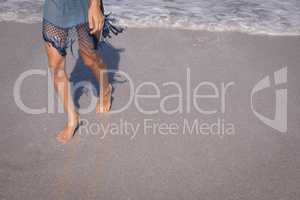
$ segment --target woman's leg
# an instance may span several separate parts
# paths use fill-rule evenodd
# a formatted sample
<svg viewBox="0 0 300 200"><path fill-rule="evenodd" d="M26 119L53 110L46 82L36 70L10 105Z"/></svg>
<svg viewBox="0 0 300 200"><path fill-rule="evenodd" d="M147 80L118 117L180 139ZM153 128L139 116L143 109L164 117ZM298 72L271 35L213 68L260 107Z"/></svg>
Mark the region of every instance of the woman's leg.
<svg viewBox="0 0 300 200"><path fill-rule="evenodd" d="M104 63L102 59L95 49L94 47L94 43L93 38L89 33L88 24L84 24L77 27L78 39L79 43L80 55L86 67L88 67L92 72L98 81L100 85L100 92L99 101L97 102L96 111L98 113L103 112L107 112L110 110L111 104L111 96L112 88L110 84L109 85L107 67Z"/></svg>
<svg viewBox="0 0 300 200"><path fill-rule="evenodd" d="M63 130L57 135L57 140L62 143L67 143L72 137L79 122L78 115L76 111L75 112L75 107L73 102L72 95L70 91L70 86L65 69L65 57L59 54L57 50L48 43L45 43L45 46L48 58L48 64L53 78L54 86L59 97L59 98L63 103L64 109L67 114L68 118L68 120L67 124Z"/></svg>

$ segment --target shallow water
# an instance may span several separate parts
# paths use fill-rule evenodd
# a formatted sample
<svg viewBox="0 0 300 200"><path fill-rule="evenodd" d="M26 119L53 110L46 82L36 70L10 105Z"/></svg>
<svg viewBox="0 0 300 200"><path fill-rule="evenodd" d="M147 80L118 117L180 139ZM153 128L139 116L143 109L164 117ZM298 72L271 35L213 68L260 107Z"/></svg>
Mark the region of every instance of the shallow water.
<svg viewBox="0 0 300 200"><path fill-rule="evenodd" d="M104 0L106 12L112 12L121 25L129 27L157 27L181 29L206 30L217 31L232 31L230 30L245 32L254 34L258 33L274 35L300 35L300 0L207 0L145 0L141 1L133 0ZM43 0L0 0L0 21L15 21L27 23L37 22L41 20Z"/></svg>

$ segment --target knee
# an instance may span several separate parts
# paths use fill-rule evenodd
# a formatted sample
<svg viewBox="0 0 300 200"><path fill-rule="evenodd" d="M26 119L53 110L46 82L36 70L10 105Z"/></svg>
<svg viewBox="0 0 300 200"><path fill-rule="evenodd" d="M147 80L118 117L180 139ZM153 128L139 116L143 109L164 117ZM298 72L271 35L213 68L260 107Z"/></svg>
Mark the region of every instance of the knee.
<svg viewBox="0 0 300 200"><path fill-rule="evenodd" d="M83 62L86 67L90 68L90 69L95 67L97 63L95 59L90 58L82 57Z"/></svg>
<svg viewBox="0 0 300 200"><path fill-rule="evenodd" d="M64 72L64 59L60 58L56 58L58 59L50 59L48 64L49 66L50 71L51 71L54 76L54 78L55 78L59 77L62 72Z"/></svg>
<svg viewBox="0 0 300 200"><path fill-rule="evenodd" d="M64 59L60 58L52 58L54 59L49 59L48 64L50 69L55 70L61 68L65 67L64 66Z"/></svg>
<svg viewBox="0 0 300 200"><path fill-rule="evenodd" d="M96 55L86 55L85 53L81 53L81 57L85 66L91 69L94 68L101 68L99 69L103 68L104 64L101 58Z"/></svg>

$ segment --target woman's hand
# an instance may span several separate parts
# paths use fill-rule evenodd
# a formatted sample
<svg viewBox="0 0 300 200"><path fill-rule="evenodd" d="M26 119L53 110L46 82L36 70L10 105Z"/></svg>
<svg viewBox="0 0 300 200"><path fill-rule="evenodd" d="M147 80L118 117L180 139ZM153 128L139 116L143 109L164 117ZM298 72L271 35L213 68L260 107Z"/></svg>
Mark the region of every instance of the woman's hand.
<svg viewBox="0 0 300 200"><path fill-rule="evenodd" d="M101 31L103 27L105 18L100 8L100 0L88 0L90 1L88 15L88 19L90 31L91 34L99 34Z"/></svg>

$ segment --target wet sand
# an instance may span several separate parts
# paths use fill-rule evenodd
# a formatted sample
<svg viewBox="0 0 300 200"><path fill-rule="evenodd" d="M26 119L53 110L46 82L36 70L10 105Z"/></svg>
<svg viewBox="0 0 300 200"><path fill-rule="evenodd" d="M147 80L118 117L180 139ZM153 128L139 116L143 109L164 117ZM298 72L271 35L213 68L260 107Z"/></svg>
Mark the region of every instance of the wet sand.
<svg viewBox="0 0 300 200"><path fill-rule="evenodd" d="M112 111L116 111L128 103L128 108L117 114L97 115L93 112L81 115L83 123L73 140L67 145L59 145L55 139L56 134L62 129L66 121L65 114L57 112L57 103L47 108L52 99L47 86L47 64L40 31L41 24L0 23L1 88L0 179L0 199L124 199L128 200L143 199L205 199L209 200L230 199L292 200L300 198L300 175L299 171L300 161L300 97L299 82L300 72L300 37L282 36L251 35L229 32L225 33L160 29L129 29L121 35L110 40L111 44L103 44L100 49L109 68L117 71L110 77L114 87ZM91 73L82 64L78 56L75 44L74 57L68 52L67 68L72 84L76 85L82 81L95 83ZM39 74L28 76L21 85L20 93L23 103L31 108L46 108L41 114L30 114L21 110L14 98L14 89L21 74L37 68ZM287 107L287 128L285 132L283 113L280 120L272 124L273 128L260 120L258 115L273 119L276 114L276 100L275 91L287 91L287 104L277 95L279 111ZM86 88L74 94L76 105L81 108L88 106L92 95ZM252 95L253 99L251 109L251 93L256 85L268 75L271 86ZM140 98L130 102L130 84L134 88L135 97L141 94L157 94L151 98ZM130 80L120 75L118 71L126 72ZM177 112L171 113L178 105L182 105ZM171 94L178 95L172 98L166 99ZM287 69L287 81L283 78ZM146 81L152 83L143 86ZM204 97L196 95L214 95Z"/></svg>

